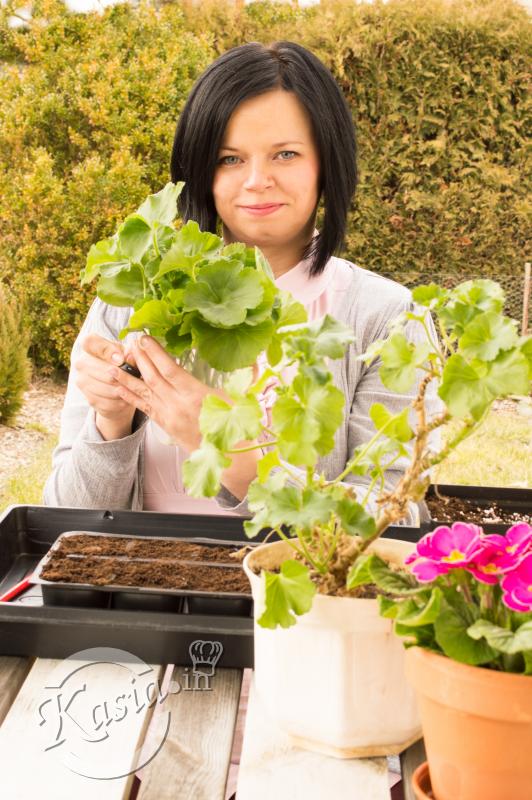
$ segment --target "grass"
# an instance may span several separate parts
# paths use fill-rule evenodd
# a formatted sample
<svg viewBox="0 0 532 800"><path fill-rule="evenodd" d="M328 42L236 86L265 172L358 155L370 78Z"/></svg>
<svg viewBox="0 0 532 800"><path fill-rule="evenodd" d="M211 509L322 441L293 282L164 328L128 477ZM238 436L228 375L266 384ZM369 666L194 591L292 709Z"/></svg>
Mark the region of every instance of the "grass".
<svg viewBox="0 0 532 800"><path fill-rule="evenodd" d="M462 442L451 455L434 470L433 480L440 483L521 488L532 488L532 408L529 404L521 403L521 414L508 412L490 413L478 431Z"/></svg>
<svg viewBox="0 0 532 800"><path fill-rule="evenodd" d="M433 479L440 483L479 485L483 486L532 487L532 405L521 404L522 413L491 413L478 431L462 443L434 472ZM0 510L11 504L41 504L43 487L51 468L51 453L57 442L57 436L51 435L39 446L32 464L8 481L0 491Z"/></svg>
<svg viewBox="0 0 532 800"><path fill-rule="evenodd" d="M37 449L34 459L28 467L20 471L8 481L0 490L0 510L11 504L37 505L43 503L42 494L45 481L51 470L51 458L52 452L57 442L57 436L51 434Z"/></svg>

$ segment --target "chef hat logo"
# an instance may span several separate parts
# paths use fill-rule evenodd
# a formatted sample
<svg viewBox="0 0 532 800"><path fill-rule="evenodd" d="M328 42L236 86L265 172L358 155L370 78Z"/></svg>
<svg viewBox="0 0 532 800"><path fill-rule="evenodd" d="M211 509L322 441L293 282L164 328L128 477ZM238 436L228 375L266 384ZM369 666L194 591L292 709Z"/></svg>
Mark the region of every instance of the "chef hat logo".
<svg viewBox="0 0 532 800"><path fill-rule="evenodd" d="M223 652L223 645L218 641L196 640L189 645L189 652L193 666L193 672L196 674L202 674L206 676L213 676L215 667Z"/></svg>

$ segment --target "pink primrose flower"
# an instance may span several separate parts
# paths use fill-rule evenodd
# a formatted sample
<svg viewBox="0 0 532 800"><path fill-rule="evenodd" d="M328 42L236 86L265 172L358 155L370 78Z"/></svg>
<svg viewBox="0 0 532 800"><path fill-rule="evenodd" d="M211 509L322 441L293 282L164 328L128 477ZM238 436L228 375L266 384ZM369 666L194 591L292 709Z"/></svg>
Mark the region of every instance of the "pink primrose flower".
<svg viewBox="0 0 532 800"><path fill-rule="evenodd" d="M467 566L472 559L482 550L482 543L481 539L482 529L475 525L456 521L451 527L445 526L440 526L424 536L417 544L416 551L406 558L405 564L413 564L412 571L420 582L430 582L440 575L446 574L453 568Z"/></svg>
<svg viewBox="0 0 532 800"><path fill-rule="evenodd" d="M478 580L487 584L496 584L500 576L514 569L520 562L526 554L532 542L532 527L526 523L520 523L511 527L505 535L491 534L482 537L482 549L475 555L470 564L465 567Z"/></svg>
<svg viewBox="0 0 532 800"><path fill-rule="evenodd" d="M505 574L501 581L501 587L503 591L503 602L510 608L517 611L532 611L532 552L530 552L513 570Z"/></svg>

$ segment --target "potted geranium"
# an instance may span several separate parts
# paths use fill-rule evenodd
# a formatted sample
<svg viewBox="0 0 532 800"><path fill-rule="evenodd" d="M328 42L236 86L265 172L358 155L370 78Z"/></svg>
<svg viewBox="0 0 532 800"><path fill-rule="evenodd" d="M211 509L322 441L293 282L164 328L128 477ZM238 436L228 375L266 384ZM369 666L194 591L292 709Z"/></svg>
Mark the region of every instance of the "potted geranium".
<svg viewBox="0 0 532 800"><path fill-rule="evenodd" d="M511 394L528 394L531 380L532 339L518 336L516 324L502 314L504 297L497 283L478 279L448 290L432 285L413 290L418 309L399 318L387 339L374 343L361 359L381 359L380 375L385 387L403 393L419 381L419 389L412 409L393 415L379 403L370 409L376 433L369 442L357 448L342 474L329 481L319 474L319 459L333 448L334 435L343 418L343 395L334 385L326 360L340 357L352 334L329 318L313 324L297 324L283 329L267 350L268 366L254 383L250 369L235 376L225 385L232 401L207 396L201 413L202 445L185 464L185 477L190 493L213 495L219 490L219 477L241 440L254 440L265 452L247 498L254 518L244 524L249 537L268 527L282 540L258 547L244 561L255 599L255 682L276 721L300 744L342 757L399 752L419 735L416 705L403 675L403 649L393 636L391 620L380 616L374 590L387 595L416 598L420 588L414 576L400 570L413 545L380 537L390 526L404 518L409 502L422 500L429 483L429 470L479 425L495 399ZM383 489L386 467L408 453L411 462L393 491ZM264 421L258 395L272 380L278 384L270 418ZM444 406L437 415L427 419L425 398L434 381ZM404 326L415 322L426 332L426 343L414 345L405 337ZM439 447L435 441L438 428L455 419L454 437ZM367 489L359 490L343 480L350 474L369 475ZM435 317L442 341L432 338L425 319L429 309Z"/></svg>
<svg viewBox="0 0 532 800"><path fill-rule="evenodd" d="M381 614L394 619L396 632L407 639L407 675L418 693L430 774L423 764L414 775L414 787L419 798L435 797L439 800L499 800L503 798L527 800L531 791L529 756L532 748L532 546L532 526L525 523L513 525L505 535L485 534L477 525L460 522L437 528L419 541L414 552L407 560L410 570L401 576L406 580L415 575L417 586L408 596L380 596ZM433 794L427 794L430 780Z"/></svg>

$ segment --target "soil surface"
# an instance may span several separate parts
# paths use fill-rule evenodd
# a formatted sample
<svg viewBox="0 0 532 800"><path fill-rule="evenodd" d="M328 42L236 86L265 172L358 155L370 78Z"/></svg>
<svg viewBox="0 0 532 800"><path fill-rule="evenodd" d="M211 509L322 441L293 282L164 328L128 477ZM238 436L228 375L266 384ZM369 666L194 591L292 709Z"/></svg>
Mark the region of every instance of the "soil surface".
<svg viewBox="0 0 532 800"><path fill-rule="evenodd" d="M512 512L494 503L480 504L476 501L460 498L443 496L439 497L435 496L425 498L432 520L442 522L451 522L462 521L471 522L476 524L499 523L511 525L520 522L527 522L532 525L532 514L526 514L522 511Z"/></svg>
<svg viewBox="0 0 532 800"><path fill-rule="evenodd" d="M64 535L59 539L57 548L53 551L62 556L73 554L96 556L119 556L133 558L181 561L186 560L232 564L236 563L232 556L240 551L239 547L215 545L203 545L179 541L174 539L146 539L139 537L119 537L89 534Z"/></svg>
<svg viewBox="0 0 532 800"><path fill-rule="evenodd" d="M138 587L246 594L250 594L249 582L241 567L211 564L199 562L189 563L165 560L141 560L129 558L73 555L65 557L54 552L39 576L43 579L51 582L91 584L95 586L131 586Z"/></svg>

